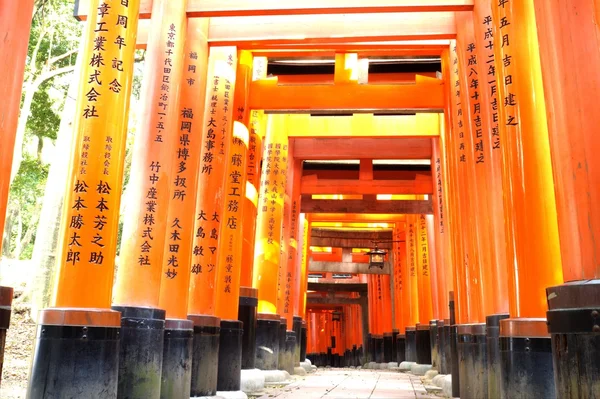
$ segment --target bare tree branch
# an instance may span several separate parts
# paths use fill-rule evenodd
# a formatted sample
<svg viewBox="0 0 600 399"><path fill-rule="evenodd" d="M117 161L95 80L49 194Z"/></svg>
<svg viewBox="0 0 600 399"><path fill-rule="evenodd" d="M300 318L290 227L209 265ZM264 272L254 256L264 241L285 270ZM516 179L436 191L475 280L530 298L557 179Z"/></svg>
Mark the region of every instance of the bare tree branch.
<svg viewBox="0 0 600 399"><path fill-rule="evenodd" d="M76 49L71 50L61 55L51 58L47 61L47 65L50 66L59 61L72 55L77 53L78 51L77 47Z"/></svg>

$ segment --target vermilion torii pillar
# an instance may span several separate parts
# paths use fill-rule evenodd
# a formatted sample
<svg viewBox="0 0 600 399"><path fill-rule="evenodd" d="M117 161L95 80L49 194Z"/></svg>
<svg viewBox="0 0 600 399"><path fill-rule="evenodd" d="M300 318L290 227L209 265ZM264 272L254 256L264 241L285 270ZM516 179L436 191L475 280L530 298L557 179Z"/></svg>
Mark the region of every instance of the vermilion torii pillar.
<svg viewBox="0 0 600 399"><path fill-rule="evenodd" d="M223 207L225 203L225 178L228 161L227 154L233 127L233 107L237 60L237 52L235 47L210 47L207 83L204 112L202 119L203 133L203 142L200 161L200 174L198 180L198 193L195 210L194 236L188 305L188 318L194 322L194 341L191 392L191 396L209 396L215 394L217 386L220 333L220 318L215 316L215 296L219 239L221 223L227 223L223 218Z"/></svg>
<svg viewBox="0 0 600 399"><path fill-rule="evenodd" d="M505 199L509 201L505 209L512 209L512 217L508 217L510 231L514 237L514 245L507 248L515 251L506 258L516 260L508 271L510 319L500 321L500 334L503 395L512 395L518 389L523 397L534 396L555 397L554 385L549 383L553 379L550 343L545 316L547 309L546 288L563 283L556 210L542 77L534 15L533 2L519 2L512 0L492 3L495 62L499 94L503 105L500 109L500 137L506 175Z"/></svg>
<svg viewBox="0 0 600 399"><path fill-rule="evenodd" d="M405 360L411 362L417 362L416 331L416 326L419 322L419 297L417 247L417 234L416 215L407 215L406 230L406 254L407 258L406 263L406 290L403 290L403 305L406 311L405 325L406 337L406 347Z"/></svg>
<svg viewBox="0 0 600 399"><path fill-rule="evenodd" d="M246 189L242 207L243 226L242 230L243 236L240 282L240 297L238 313L238 319L244 323L244 330L242 340L242 369L251 370L255 369L256 345L256 332L258 297L258 290L252 286L257 212L261 176L262 144L262 138L265 128L265 121L264 112L259 110L244 110L249 113L249 141L246 164L247 172ZM253 57L253 80L266 77L267 57Z"/></svg>
<svg viewBox="0 0 600 399"><path fill-rule="evenodd" d="M33 5L33 0L29 0L18 3L10 0L0 0L0 35L3 39L3 44L0 48L0 70L5 71L0 77L0 97L4 99L4 105L0 110L0 139L3 144L0 150L0 232L4 231L5 218L10 182L11 170L18 119L22 84L23 80ZM1 379L5 338L9 324L11 311L10 311L13 295L13 288L0 286L0 328L0 381ZM0 242L0 255L2 252L2 242Z"/></svg>
<svg viewBox="0 0 600 399"><path fill-rule="evenodd" d="M187 19L187 33L184 51L184 58L177 130L179 135L179 140L172 152L172 165L171 192L167 220L167 234L164 250L159 302L159 308L166 310L165 338L164 342L161 390L163 396L176 398L189 396L191 379L192 359L193 323L187 319L188 294L191 268L191 253L193 248L194 220L195 209L203 128L201 118L204 109L208 60L208 45L207 41L208 19Z"/></svg>
<svg viewBox="0 0 600 399"><path fill-rule="evenodd" d="M224 111L233 110L233 132L230 126L224 136L228 146L224 179L224 200L221 214L223 222L220 227L215 290L215 315L221 319L221 330L219 350L219 366L217 391L239 391L241 382L243 323L238 320L238 313L240 297L240 285L243 239L243 201L245 197L247 176L246 162L249 139L247 102L249 86L252 76L252 53L242 50L238 54L238 63L235 82L235 96L232 108L225 106ZM226 116L231 121L231 114Z"/></svg>
<svg viewBox="0 0 600 399"><path fill-rule="evenodd" d="M160 381L156 376L162 369L165 310L158 308L167 229L176 228L168 225L167 219L171 194L172 164L173 150L180 140L178 127L179 97L183 68L183 52L186 35L186 0L173 1L160 0L153 3L151 24L155 27L150 31L142 93L142 107L137 136L134 144L129 189L128 208L123 228L122 249L115 286L114 309L122 313L121 348L119 362L119 397L126 398L133 396L158 397L160 393ZM173 256L167 273L174 275L176 271L177 258Z"/></svg>
<svg viewBox="0 0 600 399"><path fill-rule="evenodd" d="M431 352L430 322L433 318L431 274L427 228L425 215L415 215L415 230L416 258L417 268L418 296L419 322L416 326L416 337L417 363L422 364L432 364Z"/></svg>
<svg viewBox="0 0 600 399"><path fill-rule="evenodd" d="M122 334L120 313L110 310L113 280L129 103L133 70L139 1L94 1L90 3L88 22L84 34L83 57L85 61L78 76L80 82L75 123L75 137L70 158L70 179L66 189L58 255L59 269L52 308L41 311L36 343L27 396L36 398L57 397L81 397L116 398L119 373L119 338ZM162 336L160 346L162 356Z"/></svg>
<svg viewBox="0 0 600 399"><path fill-rule="evenodd" d="M256 345L257 344L256 367L265 370L277 369L279 350L279 331L280 317L277 313L278 278L279 274L281 232L283 212L285 187L285 175L280 172L285 171L287 162L282 161L287 158L288 146L288 141L284 115L270 115L265 140L259 199L255 247L253 286L258 289L258 313Z"/></svg>
<svg viewBox="0 0 600 399"><path fill-rule="evenodd" d="M599 35L600 3L592 0L543 2L535 0L535 11L551 151L563 273L566 284L547 288L549 333L551 333L557 396L562 398L591 397L597 394L600 369L600 333L599 299L600 281L599 239L600 235L600 170L596 152L600 145L597 129L600 117L595 100L600 93L600 82L597 76L600 59Z"/></svg>

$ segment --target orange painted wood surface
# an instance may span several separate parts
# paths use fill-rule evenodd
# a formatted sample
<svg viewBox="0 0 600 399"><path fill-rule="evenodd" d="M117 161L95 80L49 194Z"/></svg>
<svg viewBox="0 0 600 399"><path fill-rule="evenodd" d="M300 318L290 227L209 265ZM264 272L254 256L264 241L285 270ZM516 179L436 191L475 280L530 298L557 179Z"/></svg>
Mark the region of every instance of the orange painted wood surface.
<svg viewBox="0 0 600 399"><path fill-rule="evenodd" d="M0 0L0 70L4 71L0 77L0 96L5 104L0 110L0 139L2 143L0 150L0 231L4 232L4 226L9 189L15 139L18 121L21 93L23 83L33 6L33 0L17 2L10 0ZM0 242L0 254L2 251L2 242Z"/></svg>
<svg viewBox="0 0 600 399"><path fill-rule="evenodd" d="M52 306L60 307L110 308L112 296L123 170L124 164L128 116L134 63L134 47L139 1L130 1L127 6L117 4L107 13L98 8L100 2L96 1L91 6L94 14L87 25L83 35L81 71L75 75L80 80L74 124L74 138L71 147L69 176L65 194L57 255L58 276ZM158 287L156 283L160 276L160 263L155 263L155 290L152 300L158 302ZM125 16L120 25L118 15ZM98 42L103 42L105 46L98 46ZM137 276L130 281L139 281Z"/></svg>

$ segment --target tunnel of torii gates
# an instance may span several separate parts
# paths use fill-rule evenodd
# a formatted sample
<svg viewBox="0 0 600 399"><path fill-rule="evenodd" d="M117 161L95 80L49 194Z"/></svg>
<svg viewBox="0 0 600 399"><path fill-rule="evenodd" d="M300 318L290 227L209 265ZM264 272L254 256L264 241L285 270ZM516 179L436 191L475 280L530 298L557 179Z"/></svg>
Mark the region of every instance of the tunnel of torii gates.
<svg viewBox="0 0 600 399"><path fill-rule="evenodd" d="M57 256L57 274L51 306L40 313L28 389L28 398L185 398L239 390L242 370L293 370L308 357L316 366L354 366L368 362L418 362L452 376L452 394L464 398L600 398L600 170L597 99L600 95L600 2L592 0L485 0L315 1L77 0L74 17L85 21L75 78L79 83ZM0 0L0 98L0 213L4 216L33 0ZM130 95L135 48L147 48L128 202L118 266L115 260ZM1 288L0 325L3 341L9 324L12 290ZM375 247L386 252L385 261L375 266L365 253Z"/></svg>

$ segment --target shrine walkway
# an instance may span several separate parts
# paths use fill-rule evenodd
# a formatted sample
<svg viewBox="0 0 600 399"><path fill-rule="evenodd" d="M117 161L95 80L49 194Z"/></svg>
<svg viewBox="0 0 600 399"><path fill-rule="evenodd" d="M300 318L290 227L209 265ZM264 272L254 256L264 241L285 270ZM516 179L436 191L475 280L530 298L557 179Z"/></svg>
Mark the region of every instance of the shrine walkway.
<svg viewBox="0 0 600 399"><path fill-rule="evenodd" d="M352 398L361 399L431 399L440 397L426 391L419 377L408 374L379 370L329 369L321 369L287 386L280 388L267 389L264 395L258 399L268 399L272 398L285 399L291 398L298 399L323 398L332 399Z"/></svg>

